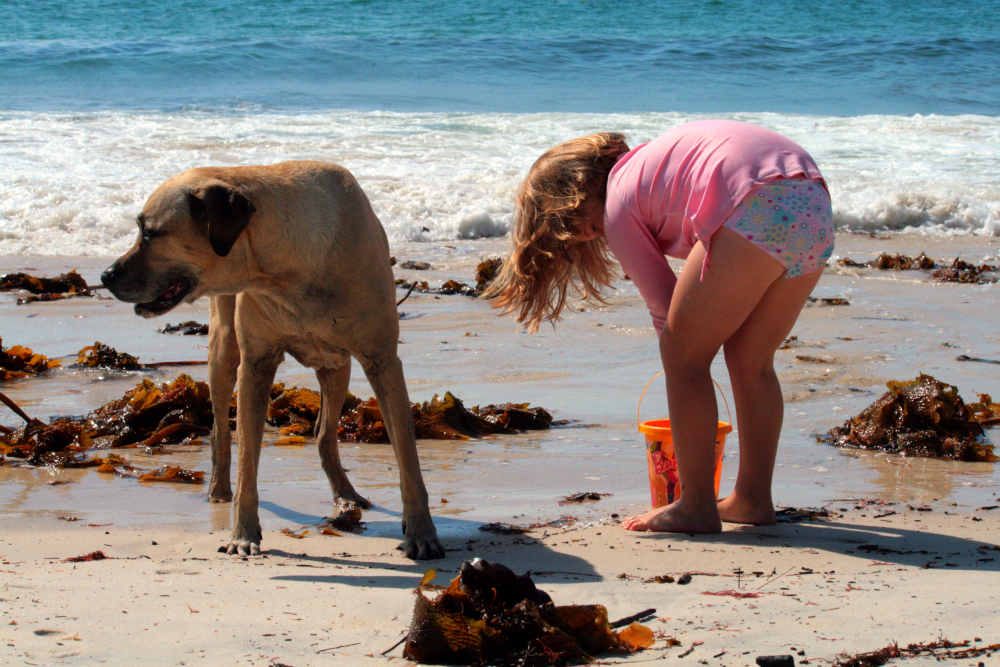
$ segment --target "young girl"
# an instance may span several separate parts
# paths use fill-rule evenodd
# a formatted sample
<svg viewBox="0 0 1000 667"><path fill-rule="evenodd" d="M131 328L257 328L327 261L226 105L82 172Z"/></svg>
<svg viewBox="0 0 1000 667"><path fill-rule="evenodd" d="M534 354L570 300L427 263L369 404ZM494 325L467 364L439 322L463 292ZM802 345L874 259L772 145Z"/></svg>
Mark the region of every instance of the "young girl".
<svg viewBox="0 0 1000 667"><path fill-rule="evenodd" d="M615 275L612 254L645 298L656 330L665 374L674 444L683 493L676 503L625 520L625 529L701 533L720 532L722 521L753 524L774 524L771 483L783 414L782 392L773 367L773 354L789 333L833 250L833 221L827 187L813 159L794 142L770 130L742 122L711 120L686 123L631 151L620 134L601 133L576 139L551 148L535 162L518 193L510 253L487 296L534 332L542 321L557 321L571 288L583 297L603 301L602 291ZM718 414L709 365L722 347L734 392L740 443L740 465L733 493L717 502L714 485L714 446ZM665 255L686 260L678 278L669 267Z"/></svg>

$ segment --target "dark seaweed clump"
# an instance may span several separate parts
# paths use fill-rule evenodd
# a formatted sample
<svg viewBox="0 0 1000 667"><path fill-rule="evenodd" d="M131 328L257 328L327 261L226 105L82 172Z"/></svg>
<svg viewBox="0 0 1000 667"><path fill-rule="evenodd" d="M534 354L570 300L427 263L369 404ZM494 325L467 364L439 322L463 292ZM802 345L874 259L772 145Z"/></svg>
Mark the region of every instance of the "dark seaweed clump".
<svg viewBox="0 0 1000 667"><path fill-rule="evenodd" d="M592 662L591 656L609 650L628 653L652 646L654 639L652 631L636 622L620 631L615 631L602 605L555 606L548 594L538 590L528 575L517 575L504 565L478 559L463 562L459 575L433 600L425 598L426 582L434 576L430 570L417 590L414 614L406 639L404 657L422 664L476 664L532 666L578 664Z"/></svg>
<svg viewBox="0 0 1000 667"><path fill-rule="evenodd" d="M969 461L1000 461L993 453L993 446L982 441L983 429L975 414L962 400L956 388L927 375L922 374L912 382L887 382L889 391L862 412L840 426L830 430L825 441L836 446L884 451L903 455Z"/></svg>

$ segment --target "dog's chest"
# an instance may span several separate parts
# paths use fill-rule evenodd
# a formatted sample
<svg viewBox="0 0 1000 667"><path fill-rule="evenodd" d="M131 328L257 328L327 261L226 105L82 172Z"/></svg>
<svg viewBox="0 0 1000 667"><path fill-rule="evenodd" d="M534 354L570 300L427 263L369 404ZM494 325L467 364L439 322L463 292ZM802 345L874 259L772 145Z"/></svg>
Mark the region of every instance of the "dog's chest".
<svg viewBox="0 0 1000 667"><path fill-rule="evenodd" d="M305 367L316 369L320 368L339 369L350 357L350 353L345 349L338 346L328 339L310 332L306 332L287 342L286 351Z"/></svg>

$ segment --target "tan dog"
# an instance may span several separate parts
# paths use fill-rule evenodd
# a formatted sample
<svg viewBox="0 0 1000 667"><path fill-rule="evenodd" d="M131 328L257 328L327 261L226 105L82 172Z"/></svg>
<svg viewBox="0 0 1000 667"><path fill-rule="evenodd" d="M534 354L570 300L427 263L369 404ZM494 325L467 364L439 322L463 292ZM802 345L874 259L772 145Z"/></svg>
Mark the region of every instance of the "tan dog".
<svg viewBox="0 0 1000 667"><path fill-rule="evenodd" d="M372 505L355 491L340 462L336 429L349 381L351 356L359 360L379 402L400 470L406 556L422 560L445 556L430 515L415 444L415 431L401 363L397 356L398 319L387 238L362 189L350 173L338 165L303 161L264 166L193 169L165 182L152 194L138 217L139 241L102 274L102 281L118 299L137 304L134 312L147 318L166 313L180 303L210 295L209 381L213 406L228 406L234 385L238 383L238 452L234 526L228 553L259 554L262 535L258 515L257 472L269 394L277 367L287 352L305 366L315 369L323 395L317 446L337 503L354 502L367 509ZM230 484L231 438L224 410L218 412L212 435L212 474L208 497L215 503L233 499Z"/></svg>

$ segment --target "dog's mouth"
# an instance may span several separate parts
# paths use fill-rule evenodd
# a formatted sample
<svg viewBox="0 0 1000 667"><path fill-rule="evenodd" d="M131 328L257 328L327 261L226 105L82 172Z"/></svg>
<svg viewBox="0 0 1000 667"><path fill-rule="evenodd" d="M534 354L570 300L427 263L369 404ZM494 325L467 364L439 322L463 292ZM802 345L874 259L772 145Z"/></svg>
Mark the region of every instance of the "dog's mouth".
<svg viewBox="0 0 1000 667"><path fill-rule="evenodd" d="M169 286L162 294L152 301L137 304L134 309L136 314L145 317L153 317L167 312L180 303L191 291L193 286L190 280L186 278L181 278Z"/></svg>

